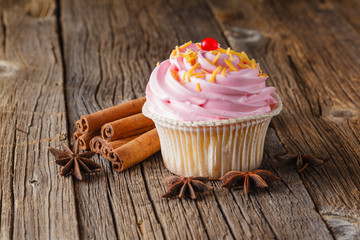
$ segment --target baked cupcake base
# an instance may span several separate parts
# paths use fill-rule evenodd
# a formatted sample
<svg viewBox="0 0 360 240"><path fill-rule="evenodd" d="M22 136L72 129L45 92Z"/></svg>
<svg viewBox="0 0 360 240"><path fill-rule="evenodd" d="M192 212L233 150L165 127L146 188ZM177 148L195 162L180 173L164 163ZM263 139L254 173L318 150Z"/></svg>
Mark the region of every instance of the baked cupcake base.
<svg viewBox="0 0 360 240"><path fill-rule="evenodd" d="M165 165L169 171L180 176L191 177L208 177L215 180L219 178L229 171L250 171L258 168L262 163L264 142L267 130L272 117L278 114L282 110L282 105L280 97L275 92L274 97L278 98L278 103L274 106L272 112L269 113L233 119L210 121L203 121L193 122L172 120L150 112L147 107L147 102L143 108L143 114L154 121L159 135L161 146L161 151Z"/></svg>

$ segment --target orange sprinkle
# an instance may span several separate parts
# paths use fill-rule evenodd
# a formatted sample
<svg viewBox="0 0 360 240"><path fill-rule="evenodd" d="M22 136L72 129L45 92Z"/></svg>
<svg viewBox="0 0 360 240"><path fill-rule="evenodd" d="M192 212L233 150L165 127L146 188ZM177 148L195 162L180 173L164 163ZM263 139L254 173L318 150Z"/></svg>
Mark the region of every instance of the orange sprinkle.
<svg viewBox="0 0 360 240"><path fill-rule="evenodd" d="M218 51L222 53L226 54L227 52L225 49L221 48L219 48Z"/></svg>
<svg viewBox="0 0 360 240"><path fill-rule="evenodd" d="M179 80L179 77L178 72L171 69L170 69L172 76L177 80Z"/></svg>
<svg viewBox="0 0 360 240"><path fill-rule="evenodd" d="M216 74L220 71L222 67L220 66L218 66L217 69L214 70L209 80L209 82L214 82L216 77Z"/></svg>
<svg viewBox="0 0 360 240"><path fill-rule="evenodd" d="M171 58L174 58L175 56L176 51L174 50L173 49L171 56Z"/></svg>
<svg viewBox="0 0 360 240"><path fill-rule="evenodd" d="M200 70L206 74L210 74L210 73L203 69Z"/></svg>
<svg viewBox="0 0 360 240"><path fill-rule="evenodd" d="M194 52L192 50L188 48L185 53L186 54L188 54L186 55L190 54Z"/></svg>
<svg viewBox="0 0 360 240"><path fill-rule="evenodd" d="M203 74L202 74L200 75L196 75L195 78L202 78L207 76Z"/></svg>
<svg viewBox="0 0 360 240"><path fill-rule="evenodd" d="M182 81L185 81L186 73L185 71L182 76Z"/></svg>
<svg viewBox="0 0 360 240"><path fill-rule="evenodd" d="M187 82L190 82L190 76L188 72L186 72L186 78Z"/></svg>
<svg viewBox="0 0 360 240"><path fill-rule="evenodd" d="M241 56L243 55L235 51L231 50L230 53L239 57L243 57Z"/></svg>
<svg viewBox="0 0 360 240"><path fill-rule="evenodd" d="M208 60L209 59L204 58L207 62L214 66L217 66L215 64Z"/></svg>
<svg viewBox="0 0 360 240"><path fill-rule="evenodd" d="M251 59L250 64L251 68L254 69L256 68L256 64L255 59Z"/></svg>
<svg viewBox="0 0 360 240"><path fill-rule="evenodd" d="M159 66L160 64L161 63L157 62L156 66Z"/></svg>
<svg viewBox="0 0 360 240"><path fill-rule="evenodd" d="M200 84L198 83L196 83L197 89L197 91L201 92L199 91L201 91Z"/></svg>
<svg viewBox="0 0 360 240"><path fill-rule="evenodd" d="M259 76L262 75L263 72L261 68L260 67L260 63L258 63L259 72Z"/></svg>
<svg viewBox="0 0 360 240"><path fill-rule="evenodd" d="M191 64L195 64L195 63L197 59L197 51L194 52L190 50L191 51L187 51L185 52L185 56L186 62L187 62ZM189 50L188 48L187 50Z"/></svg>
<svg viewBox="0 0 360 240"><path fill-rule="evenodd" d="M186 55L185 58L187 63L192 63L190 62L194 59L192 58L188 55Z"/></svg>
<svg viewBox="0 0 360 240"><path fill-rule="evenodd" d="M229 46L226 51L226 54L230 55L228 54L230 54L230 50L231 50Z"/></svg>
<svg viewBox="0 0 360 240"><path fill-rule="evenodd" d="M190 76L202 75L202 73L200 72L191 72L189 71Z"/></svg>
<svg viewBox="0 0 360 240"><path fill-rule="evenodd" d="M202 49L200 44L198 43L196 43L197 47L200 49Z"/></svg>
<svg viewBox="0 0 360 240"><path fill-rule="evenodd" d="M238 72L238 70L232 65L231 61L230 61L227 59L224 60L224 61L228 66L231 70Z"/></svg>
<svg viewBox="0 0 360 240"><path fill-rule="evenodd" d="M219 57L221 53L219 52L218 52L212 63L215 64Z"/></svg>
<svg viewBox="0 0 360 240"><path fill-rule="evenodd" d="M180 47L180 49L184 49L185 48L191 44L192 44L192 41L190 41L186 43Z"/></svg>
<svg viewBox="0 0 360 240"><path fill-rule="evenodd" d="M238 66L241 68L245 69L246 68L250 68L250 66L246 64L241 63L240 62Z"/></svg>
<svg viewBox="0 0 360 240"><path fill-rule="evenodd" d="M179 54L180 54L180 50L178 46L176 46L175 49L176 49L176 53Z"/></svg>
<svg viewBox="0 0 360 240"><path fill-rule="evenodd" d="M230 60L233 61L234 61L234 59L231 53L229 53Z"/></svg>
<svg viewBox="0 0 360 240"><path fill-rule="evenodd" d="M246 53L243 51L240 53L242 57L246 62L250 64L250 60Z"/></svg>
<svg viewBox="0 0 360 240"><path fill-rule="evenodd" d="M189 73L193 72L200 64L201 63L196 63L189 71Z"/></svg>

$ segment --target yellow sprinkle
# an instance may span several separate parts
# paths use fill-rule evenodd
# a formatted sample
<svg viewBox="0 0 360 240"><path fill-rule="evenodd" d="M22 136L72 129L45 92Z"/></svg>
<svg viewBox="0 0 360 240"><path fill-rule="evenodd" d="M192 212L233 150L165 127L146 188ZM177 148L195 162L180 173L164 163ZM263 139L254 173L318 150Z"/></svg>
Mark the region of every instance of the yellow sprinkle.
<svg viewBox="0 0 360 240"><path fill-rule="evenodd" d="M174 58L176 52L177 51L173 50L171 56L171 58Z"/></svg>
<svg viewBox="0 0 360 240"><path fill-rule="evenodd" d="M189 71L189 73L193 72L200 64L201 63L196 63Z"/></svg>
<svg viewBox="0 0 360 240"><path fill-rule="evenodd" d="M196 43L197 47L200 49L201 49L201 45L198 43Z"/></svg>
<svg viewBox="0 0 360 240"><path fill-rule="evenodd" d="M199 91L201 91L200 84L198 83L196 83L197 89L197 91L201 92Z"/></svg>
<svg viewBox="0 0 360 240"><path fill-rule="evenodd" d="M234 59L231 53L229 53L230 60L233 61L234 61Z"/></svg>
<svg viewBox="0 0 360 240"><path fill-rule="evenodd" d="M222 53L226 54L227 52L225 49L221 48L219 48L218 51Z"/></svg>
<svg viewBox="0 0 360 240"><path fill-rule="evenodd" d="M267 74L263 73L258 76L262 77L269 77Z"/></svg>
<svg viewBox="0 0 360 240"><path fill-rule="evenodd" d="M190 51L185 52L185 56L186 62L193 64L196 62L197 56L197 51L194 52L190 50ZM187 50L189 50L188 48Z"/></svg>
<svg viewBox="0 0 360 240"><path fill-rule="evenodd" d="M186 54L190 54L194 52L190 49L187 49L185 53Z"/></svg>
<svg viewBox="0 0 360 240"><path fill-rule="evenodd" d="M174 47L176 48L176 53L179 54L180 54L180 50L178 46Z"/></svg>
<svg viewBox="0 0 360 240"><path fill-rule="evenodd" d="M188 57L186 60L187 63L193 64L194 60L196 60L196 58L194 58Z"/></svg>
<svg viewBox="0 0 360 240"><path fill-rule="evenodd" d="M246 64L239 63L239 67L245 69L246 68L250 68L250 66Z"/></svg>
<svg viewBox="0 0 360 240"><path fill-rule="evenodd" d="M202 73L200 72L191 72L189 71L190 76L202 75Z"/></svg>
<svg viewBox="0 0 360 240"><path fill-rule="evenodd" d="M158 61L156 65L159 66L160 64Z"/></svg>
<svg viewBox="0 0 360 240"><path fill-rule="evenodd" d="M212 63L215 64L219 57L221 53L219 52L218 52Z"/></svg>
<svg viewBox="0 0 360 240"><path fill-rule="evenodd" d="M230 49L231 51L230 47L228 47L226 53L226 54L230 54Z"/></svg>
<svg viewBox="0 0 360 240"><path fill-rule="evenodd" d="M242 57L242 54L239 53L235 51L231 50L230 52L232 55L236 55L237 56Z"/></svg>
<svg viewBox="0 0 360 240"><path fill-rule="evenodd" d="M239 54L241 54L242 58L244 58L245 61L250 64L250 60L246 53L243 51Z"/></svg>
<svg viewBox="0 0 360 240"><path fill-rule="evenodd" d="M223 68L222 72L222 76L225 76L226 72L226 68Z"/></svg>
<svg viewBox="0 0 360 240"><path fill-rule="evenodd" d="M192 44L192 41L190 41L186 43L180 47L180 49L184 49L185 48L191 44Z"/></svg>
<svg viewBox="0 0 360 240"><path fill-rule="evenodd" d="M259 75L261 77L263 74L263 72L261 68L260 67L260 63L258 63L259 73L258 77ZM265 74L265 73L264 72L264 74Z"/></svg>
<svg viewBox="0 0 360 240"><path fill-rule="evenodd" d="M222 67L220 66L218 66L217 69L214 70L209 80L209 82L214 82L216 77L216 74L220 71Z"/></svg>
<svg viewBox="0 0 360 240"><path fill-rule="evenodd" d="M189 55L186 55L185 58L187 63L190 63L192 59Z"/></svg>
<svg viewBox="0 0 360 240"><path fill-rule="evenodd" d="M210 73L203 69L200 70L206 74L210 74Z"/></svg>
<svg viewBox="0 0 360 240"><path fill-rule="evenodd" d="M190 76L188 72L186 72L186 78L187 82L190 82Z"/></svg>
<svg viewBox="0 0 360 240"><path fill-rule="evenodd" d="M255 69L256 68L256 64L255 59L253 59L250 61L250 65L252 69Z"/></svg>
<svg viewBox="0 0 360 240"><path fill-rule="evenodd" d="M238 72L238 70L232 65L231 61L230 61L227 59L224 60L224 61L228 66L231 70Z"/></svg>
<svg viewBox="0 0 360 240"><path fill-rule="evenodd" d="M196 75L195 78L202 78L207 76L203 74L202 74L200 75Z"/></svg>
<svg viewBox="0 0 360 240"><path fill-rule="evenodd" d="M217 66L215 64L208 60L209 59L204 58L207 62L214 66Z"/></svg>
<svg viewBox="0 0 360 240"><path fill-rule="evenodd" d="M182 81L185 81L186 72L184 72L182 76Z"/></svg>

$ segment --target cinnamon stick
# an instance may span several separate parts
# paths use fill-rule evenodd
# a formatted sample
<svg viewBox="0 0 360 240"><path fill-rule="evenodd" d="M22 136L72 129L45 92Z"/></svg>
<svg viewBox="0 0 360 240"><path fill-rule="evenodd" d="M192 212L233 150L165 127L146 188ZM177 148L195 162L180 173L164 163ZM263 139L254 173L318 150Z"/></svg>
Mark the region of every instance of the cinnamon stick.
<svg viewBox="0 0 360 240"><path fill-rule="evenodd" d="M142 107L146 100L145 96L131 101L120 104L116 106L105 109L88 115L85 115L80 118L80 122L76 125L77 129L81 132L87 133L99 130L104 124L114 121L118 119L133 115L142 112Z"/></svg>
<svg viewBox="0 0 360 240"><path fill-rule="evenodd" d="M101 154L109 160L111 161L115 161L116 160L113 156L110 156L111 151L112 151L117 148L140 136L141 135L137 135L133 136L126 138L110 142L106 142L103 144L102 145L101 150Z"/></svg>
<svg viewBox="0 0 360 240"><path fill-rule="evenodd" d="M80 149L85 150L89 149L90 147L89 142L90 144L90 140L96 136L98 136L100 135L100 131L96 131L92 132L83 134L82 135L78 137L79 147Z"/></svg>
<svg viewBox="0 0 360 240"><path fill-rule="evenodd" d="M73 138L75 143L81 135L83 135L81 132L77 131L73 133Z"/></svg>
<svg viewBox="0 0 360 240"><path fill-rule="evenodd" d="M158 134L156 128L149 131L120 147L115 149L113 153L116 158L116 162L112 163L112 167L116 172L120 172L142 161L155 153L160 150L160 142Z"/></svg>
<svg viewBox="0 0 360 240"><path fill-rule="evenodd" d="M146 117L141 113L134 115L120 119L117 120L106 124L101 128L101 134L103 138L109 141L113 141L119 139L124 138L145 132L155 127L154 122L150 119Z"/></svg>
<svg viewBox="0 0 360 240"><path fill-rule="evenodd" d="M75 122L75 126L78 131L82 133L82 131L78 130L82 127L80 127L81 125L81 121L79 120L78 120Z"/></svg>
<svg viewBox="0 0 360 240"><path fill-rule="evenodd" d="M91 151L97 153L101 153L101 150L102 146L106 141L99 135L100 136L95 136L95 137L91 139L89 144L90 148Z"/></svg>

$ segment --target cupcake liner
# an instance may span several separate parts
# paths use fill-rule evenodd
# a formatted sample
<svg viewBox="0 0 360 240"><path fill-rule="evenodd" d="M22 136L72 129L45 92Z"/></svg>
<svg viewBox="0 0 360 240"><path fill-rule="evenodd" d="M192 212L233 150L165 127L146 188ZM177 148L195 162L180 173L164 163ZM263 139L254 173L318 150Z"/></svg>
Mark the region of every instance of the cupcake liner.
<svg viewBox="0 0 360 240"><path fill-rule="evenodd" d="M229 171L250 171L259 167L262 161L264 142L268 126L272 117L278 114L282 108L282 103L280 97L274 92L274 96L278 101L272 111L268 113L232 119L209 121L198 121L194 122L173 120L149 111L145 102L143 109L143 114L154 121L159 135L161 146L161 151L165 165L172 173L182 176L191 177L209 177L212 179L218 179Z"/></svg>

